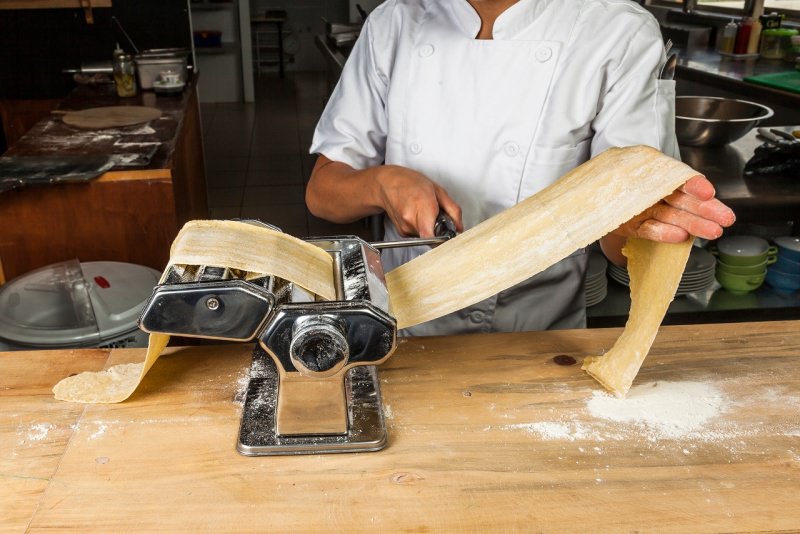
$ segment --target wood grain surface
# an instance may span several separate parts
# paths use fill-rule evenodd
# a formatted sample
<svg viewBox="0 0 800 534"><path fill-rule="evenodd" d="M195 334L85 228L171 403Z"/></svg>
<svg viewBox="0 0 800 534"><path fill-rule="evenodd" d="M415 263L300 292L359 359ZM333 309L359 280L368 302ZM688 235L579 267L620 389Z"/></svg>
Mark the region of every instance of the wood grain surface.
<svg viewBox="0 0 800 534"><path fill-rule="evenodd" d="M599 419L586 408L591 399L607 394L579 368L584 356L607 351L621 331L616 329L405 339L379 372L390 439L388 447L378 453L252 458L239 456L234 450L250 352L249 345L203 346L168 350L130 400L118 405L73 406L52 401L44 392L47 383L71 372L97 368L107 352L1 354L7 388L0 391L5 405L0 415L4 486L0 511L14 511L14 525L28 525L30 531L271 531L286 532L353 531L466 532L489 531L792 531L800 527L800 375L800 324L795 322L663 327L634 385L690 381L714 388L725 402L722 411L692 438L655 438L651 428ZM142 358L135 349L112 350L106 366ZM584 429L558 436L531 431L536 423ZM43 439L22 442L20 437L42 422L53 426ZM555 365L557 354L575 357L575 366Z"/></svg>

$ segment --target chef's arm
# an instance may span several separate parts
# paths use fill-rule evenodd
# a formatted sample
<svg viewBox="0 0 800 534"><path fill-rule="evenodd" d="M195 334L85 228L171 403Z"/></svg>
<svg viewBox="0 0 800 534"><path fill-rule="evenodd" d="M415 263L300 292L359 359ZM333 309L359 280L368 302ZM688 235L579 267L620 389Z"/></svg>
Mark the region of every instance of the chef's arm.
<svg viewBox="0 0 800 534"><path fill-rule="evenodd" d="M444 189L420 173L408 168L394 165L380 165L358 170L344 163L330 160L323 155L319 155L306 190L306 202L309 210L315 216L338 223L348 223L364 217L385 212L403 236L432 237L435 220L441 208L452 217L459 231L463 230L460 208Z"/></svg>
<svg viewBox="0 0 800 534"><path fill-rule="evenodd" d="M693 236L711 240L721 237L724 228L733 224L735 216L732 210L716 198L713 185L702 175L697 175L688 181L684 186L602 238L600 242L604 254L614 263L621 266L626 264L626 259L620 251L627 237L638 237L663 242L680 243Z"/></svg>

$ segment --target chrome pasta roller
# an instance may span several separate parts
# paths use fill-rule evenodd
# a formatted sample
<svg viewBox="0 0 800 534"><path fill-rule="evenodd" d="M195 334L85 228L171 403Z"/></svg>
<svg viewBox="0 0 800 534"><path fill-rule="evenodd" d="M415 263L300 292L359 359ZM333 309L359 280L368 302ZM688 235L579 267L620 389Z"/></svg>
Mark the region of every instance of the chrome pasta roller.
<svg viewBox="0 0 800 534"><path fill-rule="evenodd" d="M256 341L242 416L237 450L244 455L270 455L376 451L386 446L387 436L376 366L389 358L396 348L397 327L395 319L389 314L389 298L378 248L352 235L306 239L327 252L333 260L336 301L317 301L315 295L288 281L272 276L247 280L244 272L208 266L172 266L145 305L140 320L140 326L145 332L229 341ZM424 244L431 240L407 239L400 246ZM435 239L439 243L449 236Z"/></svg>

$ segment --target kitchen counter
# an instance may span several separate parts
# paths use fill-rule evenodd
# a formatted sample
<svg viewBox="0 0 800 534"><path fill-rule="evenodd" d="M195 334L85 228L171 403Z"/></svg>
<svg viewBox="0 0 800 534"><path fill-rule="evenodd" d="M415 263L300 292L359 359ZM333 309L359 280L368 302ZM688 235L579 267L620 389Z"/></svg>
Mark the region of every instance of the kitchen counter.
<svg viewBox="0 0 800 534"><path fill-rule="evenodd" d="M793 70L793 65L782 60L757 59L737 60L721 57L718 53L711 51L698 51L686 55L683 50L676 48L675 52L679 54L676 76L677 80L688 80L703 83L740 94L742 96L757 98L767 105L780 105L794 108L800 104L800 94L743 81L745 77L789 71Z"/></svg>
<svg viewBox="0 0 800 534"><path fill-rule="evenodd" d="M115 168L89 183L69 183L16 189L0 194L0 227L4 228L0 243L0 256L7 280L47 264L74 258L84 261L102 260L131 262L162 270L168 258L169 247L179 228L185 221L208 216L202 141L196 87L194 80L180 96L159 96L150 91L140 91L136 98L117 98L113 85L77 87L57 109L64 111L118 105L144 105L161 109L162 117L145 125L99 130L80 130L64 124L56 114L41 120L4 155L11 156L40 156L92 154L130 154L145 151L153 152L149 164L141 167Z"/></svg>
<svg viewBox="0 0 800 534"><path fill-rule="evenodd" d="M578 368L583 356L607 351L621 331L614 329L402 339L394 356L379 369L389 436L389 447L376 453L283 457L242 457L234 449L252 347L245 345L173 348L159 360L131 400L117 405L79 405L54 401L49 390L63 376L142 358L138 349L1 353L4 381L0 419L0 515L9 531L131 531L459 531L772 531L796 529L800 522L797 494L800 482L800 323L792 322L663 327L627 401L615 401ZM630 407L660 396L662 403L635 414ZM553 357L564 353L575 357L578 365L556 366Z"/></svg>

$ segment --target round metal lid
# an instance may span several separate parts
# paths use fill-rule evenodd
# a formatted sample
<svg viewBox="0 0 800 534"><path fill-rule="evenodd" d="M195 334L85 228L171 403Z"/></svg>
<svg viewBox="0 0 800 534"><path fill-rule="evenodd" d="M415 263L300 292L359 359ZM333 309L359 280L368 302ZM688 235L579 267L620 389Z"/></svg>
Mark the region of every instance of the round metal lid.
<svg viewBox="0 0 800 534"><path fill-rule="evenodd" d="M79 263L76 259L38 269L14 279L0 289L0 337L16 344L47 348L96 345L125 333L136 330L138 314L160 278L160 273L147 267L119 262L91 262Z"/></svg>

